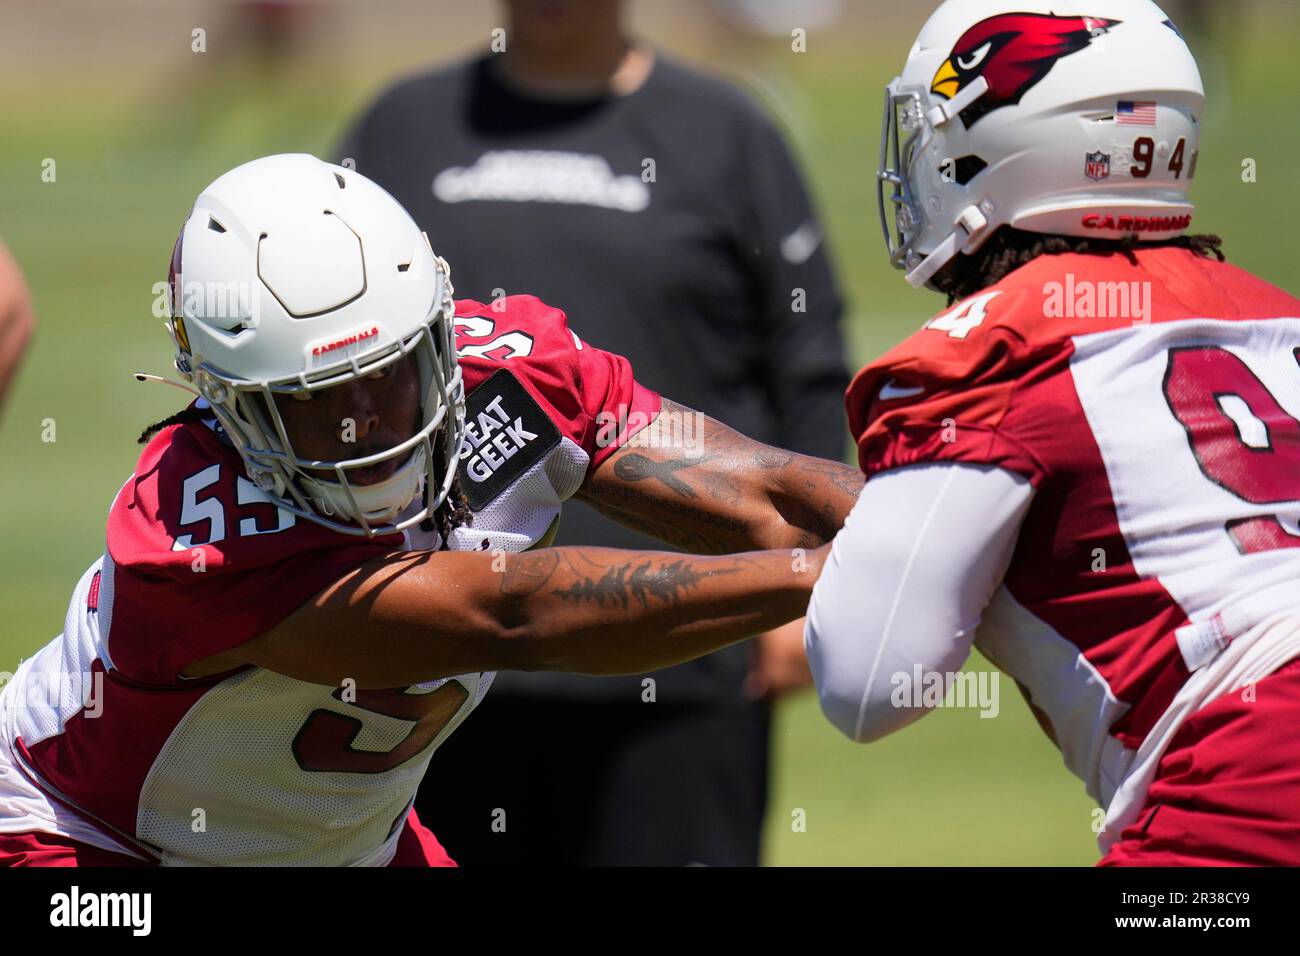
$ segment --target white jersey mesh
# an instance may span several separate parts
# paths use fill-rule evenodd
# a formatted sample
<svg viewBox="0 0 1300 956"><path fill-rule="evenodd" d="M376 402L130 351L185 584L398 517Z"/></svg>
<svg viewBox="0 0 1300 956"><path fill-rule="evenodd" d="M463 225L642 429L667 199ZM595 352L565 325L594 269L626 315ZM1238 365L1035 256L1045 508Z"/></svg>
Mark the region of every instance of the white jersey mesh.
<svg viewBox="0 0 1300 956"><path fill-rule="evenodd" d="M293 757L293 743L312 713L320 708L357 721L361 729L351 745L360 751L388 751L411 733L413 722L350 706L332 696L335 688L301 682L258 667L229 678L201 698L176 727L156 759L141 790L136 833L151 844L165 848L165 863L220 863L224 865L351 865L385 845L396 821L405 815L436 747L463 721L478 700L478 674L453 678L464 685L469 697L423 753L382 773L306 772ZM432 691L447 682L441 679L425 686Z"/></svg>
<svg viewBox="0 0 1300 956"><path fill-rule="evenodd" d="M582 448L566 437L544 458L532 466L481 511L474 514L472 526L458 529L452 533L450 547L454 550L486 550L499 549L509 552L524 551L541 541L559 517L562 503L576 492L584 480L590 459Z"/></svg>
<svg viewBox="0 0 1300 956"><path fill-rule="evenodd" d="M61 731L66 721L88 704L95 705L96 683L90 675L95 658L106 659L98 624L98 616L86 612L86 599L93 577L100 571L103 558L90 565L77 583L65 617L63 634L46 645L22 666L11 682L5 687L4 704L0 709L4 716L6 741L20 736L29 747Z"/></svg>

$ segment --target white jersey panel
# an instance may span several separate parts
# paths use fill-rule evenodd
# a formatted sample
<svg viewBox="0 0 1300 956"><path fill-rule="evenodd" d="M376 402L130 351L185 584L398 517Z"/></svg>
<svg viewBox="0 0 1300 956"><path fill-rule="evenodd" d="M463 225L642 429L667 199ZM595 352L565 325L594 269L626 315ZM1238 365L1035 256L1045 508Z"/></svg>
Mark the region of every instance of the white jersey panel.
<svg viewBox="0 0 1300 956"><path fill-rule="evenodd" d="M317 770L298 746L321 711L338 716L327 728L353 726L356 737L343 745L358 756L396 751L417 729L412 721L343 703L335 688L298 681L258 667L224 680L205 695L185 714L154 762L140 795L136 834L150 844L165 848L164 862L233 865L351 865L398 836L417 787L437 746L464 720L478 700L478 674L454 678L465 687L466 699L432 740L416 754L391 769L378 772ZM436 681L418 693L433 693L448 681Z"/></svg>
<svg viewBox="0 0 1300 956"><path fill-rule="evenodd" d="M1284 439L1262 417L1268 413L1259 389L1265 389L1288 417L1300 418L1300 367L1293 351L1300 347L1300 317L1251 322L1194 320L1137 326L1076 338L1071 367L1076 389L1105 465L1120 527L1137 573L1159 581L1195 624L1249 600L1258 606L1242 627L1250 627L1281 606L1300 607L1300 594L1277 596L1276 585L1300 579L1300 549L1289 547L1243 553L1229 529L1238 522L1276 518L1286 535L1300 535L1300 470L1291 482L1294 498L1253 503L1250 474L1269 462L1270 444ZM1195 397L1211 388L1218 411L1207 415L1204 398ZM1235 426L1235 438L1227 437L1217 415L1227 416ZM1185 420L1201 437L1201 448L1194 448ZM1187 376L1178 362L1193 363L1198 370ZM1193 669L1206 661L1193 659L1188 666ZM1216 478L1240 485L1236 491Z"/></svg>

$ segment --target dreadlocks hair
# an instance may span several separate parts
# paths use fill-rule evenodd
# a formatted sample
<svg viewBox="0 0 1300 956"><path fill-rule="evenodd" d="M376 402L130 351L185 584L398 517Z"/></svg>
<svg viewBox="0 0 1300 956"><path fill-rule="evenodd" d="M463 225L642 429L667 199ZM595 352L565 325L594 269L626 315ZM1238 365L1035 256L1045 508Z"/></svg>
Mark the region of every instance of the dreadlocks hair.
<svg viewBox="0 0 1300 956"><path fill-rule="evenodd" d="M425 530L436 530L441 540L439 550L450 550L450 536L457 527L471 526L473 514L461 485L459 474L453 481L446 499L435 511L432 519L426 519L420 526Z"/></svg>
<svg viewBox="0 0 1300 956"><path fill-rule="evenodd" d="M172 425L194 423L200 422L206 415L205 411L192 404L180 411L158 422L153 423L144 429L137 440L137 444L147 444L156 433Z"/></svg>
<svg viewBox="0 0 1300 956"><path fill-rule="evenodd" d="M449 550L451 534L457 528L472 525L472 511L462 487L460 477L458 474L453 480L447 496L431 516L423 521L420 526L423 531L436 530L441 540L439 550ZM447 432L443 431L437 435L432 448L433 460L442 461Z"/></svg>
<svg viewBox="0 0 1300 956"><path fill-rule="evenodd" d="M1005 226L995 232L978 251L970 255L958 255L934 276L930 286L947 295L949 306L994 284L1039 256L1071 253L1101 255L1122 254L1133 266L1137 264L1136 251L1165 247L1188 249L1201 257L1227 261L1221 248L1223 241L1218 235L1198 234L1151 242L1140 242L1136 234L1117 240L1030 233Z"/></svg>

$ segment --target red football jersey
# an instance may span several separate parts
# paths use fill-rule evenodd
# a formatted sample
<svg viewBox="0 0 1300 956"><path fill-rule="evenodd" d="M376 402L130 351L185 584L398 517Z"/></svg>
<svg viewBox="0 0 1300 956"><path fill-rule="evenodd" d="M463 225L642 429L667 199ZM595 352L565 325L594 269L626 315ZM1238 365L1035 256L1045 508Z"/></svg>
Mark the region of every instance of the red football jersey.
<svg viewBox="0 0 1300 956"><path fill-rule="evenodd" d="M1145 788L1142 779L1185 713L1245 673L1267 672L1300 651L1296 630L1271 626L1300 609L1294 586L1300 565L1300 301L1238 268L1171 247L1136 252L1136 264L1121 255L1045 255L945 312L857 375L846 403L866 476L917 463L960 462L1000 467L1027 477L1036 491L1008 571L986 614L975 645L1024 686L1049 721L1066 760L1116 822L1123 822Z"/></svg>
<svg viewBox="0 0 1300 956"><path fill-rule="evenodd" d="M493 675L472 674L389 691L354 691L309 684L254 667L198 681L179 676L186 664L242 644L271 628L317 592L367 560L394 550L430 547L434 536L414 530L372 540L341 534L277 508L247 477L240 458L211 420L165 428L152 439L109 511L106 554L87 571L74 592L64 633L27 661L0 697L0 833L33 830L60 833L109 849L127 848L169 862L238 863L383 864L391 856L419 781L434 749L480 701ZM585 344L568 328L564 314L527 295L488 304L458 302L455 331L467 396L467 436L461 452L462 480L475 511L473 526L456 532L451 547L524 549L542 538L588 473L659 410L659 397L636 382L626 359ZM72 674L77 686L48 694L30 692Z"/></svg>

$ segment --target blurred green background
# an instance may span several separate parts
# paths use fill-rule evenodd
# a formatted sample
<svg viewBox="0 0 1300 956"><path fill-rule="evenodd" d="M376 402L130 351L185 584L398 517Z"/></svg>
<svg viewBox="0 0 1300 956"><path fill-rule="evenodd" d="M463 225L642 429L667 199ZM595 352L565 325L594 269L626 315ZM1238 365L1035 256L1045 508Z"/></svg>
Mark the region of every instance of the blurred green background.
<svg viewBox="0 0 1300 956"><path fill-rule="evenodd" d="M384 2L322 4L293 43L268 55L231 5L187 0L137 0L115 4L46 0L41 4L0 4L0 231L29 277L38 314L38 334L0 423L0 670L9 670L60 630L71 586L102 548L107 506L134 466L140 428L181 406L180 392L130 380L132 370L170 371L170 345L151 309L177 231L197 191L226 169L262 154L302 150L328 155L348 119L395 76L450 56L479 52L501 19L494 3ZM1088 865L1097 858L1090 801L1032 719L1010 680L1003 679L998 719L981 719L975 710L941 710L891 739L864 747L847 742L823 720L810 693L779 707L766 859L769 864ZM851 297L850 342L858 365L900 340L943 304L936 296L911 290L884 258L874 199L881 89L899 67L930 5L903 12L878 0L849 0L832 26L810 30L806 53L792 52L789 35L769 37L737 30L699 2L638 0L631 7L639 31L670 54L731 77L766 102L792 137L828 227L840 276ZM1190 42L1201 61L1210 98L1196 186L1196 231L1220 233L1231 260L1296 293L1290 226L1300 214L1294 38L1300 34L1300 9L1280 2L1221 4ZM1258 182L1243 183L1242 162L1257 160ZM192 29L206 30L206 53L192 51ZM54 420L56 441L41 441L45 420ZM55 181L42 180L52 159Z"/></svg>

